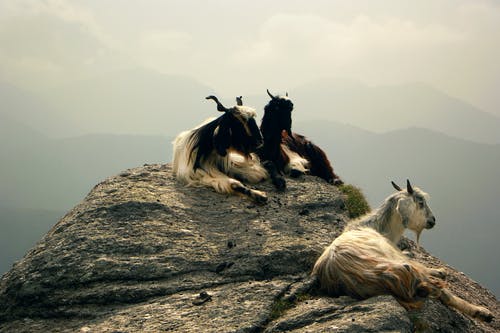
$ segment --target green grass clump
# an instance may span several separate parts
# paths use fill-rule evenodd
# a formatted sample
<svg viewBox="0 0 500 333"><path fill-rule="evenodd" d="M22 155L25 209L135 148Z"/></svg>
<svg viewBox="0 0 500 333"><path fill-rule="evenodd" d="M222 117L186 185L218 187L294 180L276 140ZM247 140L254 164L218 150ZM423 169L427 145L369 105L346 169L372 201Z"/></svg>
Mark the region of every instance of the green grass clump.
<svg viewBox="0 0 500 333"><path fill-rule="evenodd" d="M370 207L365 197L359 188L349 184L340 186L340 191L346 195L345 203L350 218L356 218L365 214L370 211Z"/></svg>
<svg viewBox="0 0 500 333"><path fill-rule="evenodd" d="M290 299L277 299L273 304L271 309L270 320L274 320L280 317L288 310L292 308L298 304L298 303L306 301L312 299L311 295L305 293L301 293Z"/></svg>

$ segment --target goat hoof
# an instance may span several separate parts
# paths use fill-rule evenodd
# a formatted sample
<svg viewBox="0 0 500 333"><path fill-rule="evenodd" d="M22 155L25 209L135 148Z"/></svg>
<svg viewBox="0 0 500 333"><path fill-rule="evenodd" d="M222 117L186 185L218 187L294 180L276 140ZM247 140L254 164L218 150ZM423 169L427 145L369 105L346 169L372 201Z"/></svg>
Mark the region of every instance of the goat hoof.
<svg viewBox="0 0 500 333"><path fill-rule="evenodd" d="M268 199L264 192L257 191L253 191L252 193L252 197L253 201L257 204L262 205L267 203Z"/></svg>
<svg viewBox="0 0 500 333"><path fill-rule="evenodd" d="M415 256L415 254L409 250L405 250L401 252L406 256L410 258L414 258Z"/></svg>
<svg viewBox="0 0 500 333"><path fill-rule="evenodd" d="M344 184L344 182L339 178L335 178L337 179L333 179L332 184L336 186L340 186Z"/></svg>
<svg viewBox="0 0 500 333"><path fill-rule="evenodd" d="M416 296L418 296L420 298L425 298L429 296L430 292L430 291L428 287L420 286L416 289Z"/></svg>
<svg viewBox="0 0 500 333"><path fill-rule="evenodd" d="M446 280L447 276L446 270L441 268L439 269L432 269L431 274L433 276L442 280Z"/></svg>
<svg viewBox="0 0 500 333"><path fill-rule="evenodd" d="M474 317L486 322L491 322L494 318L493 314L491 312L484 308L480 308L474 315Z"/></svg>
<svg viewBox="0 0 500 333"><path fill-rule="evenodd" d="M273 178L273 183L276 189L280 191L284 191L286 188L286 180L283 178L275 178L274 180Z"/></svg>
<svg viewBox="0 0 500 333"><path fill-rule="evenodd" d="M295 169L291 169L290 172L290 176L293 178L297 178L305 174L305 173L299 170Z"/></svg>

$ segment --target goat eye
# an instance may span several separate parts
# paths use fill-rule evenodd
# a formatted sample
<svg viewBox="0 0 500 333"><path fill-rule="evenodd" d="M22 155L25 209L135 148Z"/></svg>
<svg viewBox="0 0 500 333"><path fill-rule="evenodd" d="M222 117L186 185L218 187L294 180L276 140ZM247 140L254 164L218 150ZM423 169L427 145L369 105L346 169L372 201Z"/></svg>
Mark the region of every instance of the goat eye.
<svg viewBox="0 0 500 333"><path fill-rule="evenodd" d="M418 202L419 207L422 208L424 207L424 202Z"/></svg>

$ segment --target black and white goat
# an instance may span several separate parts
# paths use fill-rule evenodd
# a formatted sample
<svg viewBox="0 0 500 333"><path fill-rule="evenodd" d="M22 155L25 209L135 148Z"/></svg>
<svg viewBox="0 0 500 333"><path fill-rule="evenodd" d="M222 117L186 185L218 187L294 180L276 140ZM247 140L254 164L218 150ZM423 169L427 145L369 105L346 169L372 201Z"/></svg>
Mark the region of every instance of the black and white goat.
<svg viewBox="0 0 500 333"><path fill-rule="evenodd" d="M189 186L211 186L218 192L244 195L259 203L265 203L267 199L266 193L246 187L242 182L256 183L265 180L269 176L254 152L263 144L263 139L255 120L256 114L254 109L240 105L229 108L224 107L215 96L205 97L216 102L218 111L224 113L216 119L212 118L193 129L180 133L173 142L174 155L173 162L173 172L175 177Z"/></svg>
<svg viewBox="0 0 500 333"><path fill-rule="evenodd" d="M271 99L264 109L265 113L260 127L264 140L264 145L259 151L259 156L269 172L273 182L277 188L282 189L286 187L286 183L281 173L288 174L293 177L297 177L303 174L310 174L321 178L332 184L337 185L343 184L340 178L334 173L333 168L324 151L319 147L302 135L292 132L292 118L293 104L286 93L286 96L273 96L267 89L267 92Z"/></svg>
<svg viewBox="0 0 500 333"><path fill-rule="evenodd" d="M417 188L413 188L408 180L406 190L402 190L398 185L392 184L398 191L388 197L380 207L372 212L349 223L344 232L331 243L315 263L312 274L318 277L321 288L333 295L345 294L362 299L384 294L392 294L406 309L419 308L426 297L436 298L446 305L454 308L472 317L491 322L493 314L484 307L474 305L454 295L446 287L444 270L429 268L405 256L396 246L405 229L409 229L417 233L417 241L422 230L432 228L435 224L435 218L426 201L427 194Z"/></svg>

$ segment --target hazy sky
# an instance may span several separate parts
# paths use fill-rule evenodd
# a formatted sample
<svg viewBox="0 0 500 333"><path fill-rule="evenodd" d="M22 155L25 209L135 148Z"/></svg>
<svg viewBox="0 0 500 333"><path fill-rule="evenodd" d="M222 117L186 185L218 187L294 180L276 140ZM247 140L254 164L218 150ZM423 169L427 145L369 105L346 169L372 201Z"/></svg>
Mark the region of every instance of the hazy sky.
<svg viewBox="0 0 500 333"><path fill-rule="evenodd" d="M99 72L141 66L167 73L191 76L226 95L261 93L263 88L272 87L279 91L289 90L298 85L323 77L341 77L376 85L419 81L427 83L483 109L500 115L500 2L481 0L358 1L346 0L299 1L295 0L255 1L221 0L212 1L172 0L0 0L0 79L25 87L34 88L95 75Z"/></svg>

